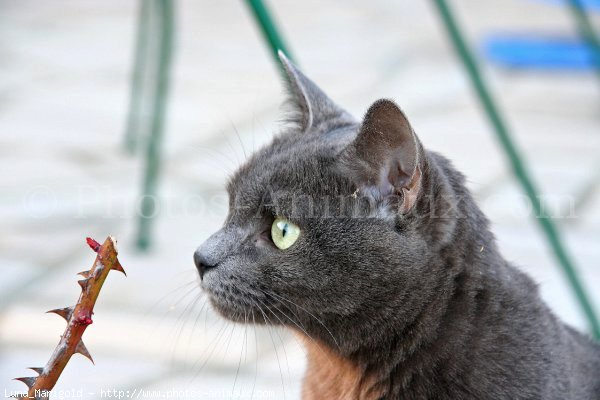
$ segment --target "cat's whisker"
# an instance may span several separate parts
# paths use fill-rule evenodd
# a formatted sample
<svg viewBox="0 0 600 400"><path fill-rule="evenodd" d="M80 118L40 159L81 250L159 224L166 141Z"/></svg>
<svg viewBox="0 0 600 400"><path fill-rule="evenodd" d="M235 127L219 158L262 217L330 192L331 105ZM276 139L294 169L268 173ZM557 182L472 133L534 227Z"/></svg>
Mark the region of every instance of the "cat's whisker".
<svg viewBox="0 0 600 400"><path fill-rule="evenodd" d="M245 320L244 327L245 327L244 334L244 342L245 346L244 359L243 363L245 367L247 365L248 357L248 351L249 347L248 342L248 334L249 316L250 312L245 316ZM243 390L243 386L241 386L240 390L241 394L244 389ZM240 394L240 398L243 396Z"/></svg>
<svg viewBox="0 0 600 400"><path fill-rule="evenodd" d="M211 309L212 308L208 307L207 308L204 319L204 329L205 333L207 331L207 327L209 312ZM213 325L214 327L214 324Z"/></svg>
<svg viewBox="0 0 600 400"><path fill-rule="evenodd" d="M199 290L199 286L194 285L187 289L187 290L184 294L177 298L177 300L172 303L169 307L169 311L174 310L185 300L187 296L188 296L192 293L197 290ZM197 282L192 282L195 283Z"/></svg>
<svg viewBox="0 0 600 400"><path fill-rule="evenodd" d="M190 311L192 310L199 300L203 297L203 293L199 292L188 304L184 309L177 319L174 325L174 329L176 329L177 333L175 341L172 350L171 360L171 364L174 364L175 359L175 355L177 351L179 345L179 341L184 330L185 326L188 321L184 316Z"/></svg>
<svg viewBox="0 0 600 400"><path fill-rule="evenodd" d="M204 296L203 292L199 291L191 301L189 301L177 318L175 323L175 327L176 326L181 322L183 317L188 310L196 304L198 300ZM189 290L190 294L197 290L199 290L199 288L193 287ZM184 299L179 299L176 305L172 305L172 309L175 309L177 304L182 302L181 301Z"/></svg>
<svg viewBox="0 0 600 400"><path fill-rule="evenodd" d="M278 310L288 319L295 325L305 334L310 338L314 340L303 325L298 325L301 324L299 315L291 309L288 305L281 303L281 306L286 308L298 321L298 322L288 316L284 311L279 309L276 305L272 305ZM267 293L263 291L264 296L268 296L268 294Z"/></svg>
<svg viewBox="0 0 600 400"><path fill-rule="evenodd" d="M224 355L225 357L228 353L229 349L233 336L235 329L235 324L229 324L231 325L231 329L228 340L227 339L227 344L225 348L223 356ZM235 315L237 321L237 314L236 316Z"/></svg>
<svg viewBox="0 0 600 400"><path fill-rule="evenodd" d="M240 354L235 376L232 388L232 391L231 398L234 398L235 388L240 370L242 359L242 354L244 350L244 341L242 341L242 345L243 347L241 352L240 350ZM244 326L247 327L247 314L245 310L244 311ZM244 339L245 341L247 330L247 328L245 328ZM241 389L240 391L240 398L241 396Z"/></svg>
<svg viewBox="0 0 600 400"><path fill-rule="evenodd" d="M191 331L189 335L188 340L187 349L189 350L191 343L193 337L196 330L199 319L205 309L207 302L205 301L202 305L197 314Z"/></svg>
<svg viewBox="0 0 600 400"><path fill-rule="evenodd" d="M300 330L316 347L326 358L330 366L334 366L334 363L329 352L324 351L322 344L317 341L314 337L307 332L305 328L297 323L281 310L274 304L272 305L278 310L288 319L297 326ZM286 307L296 318L300 319L296 313L288 306L282 303L281 302L281 306ZM294 337L297 343L302 347L305 347L298 340L294 335ZM269 296L266 292L262 291L265 296Z"/></svg>
<svg viewBox="0 0 600 400"><path fill-rule="evenodd" d="M329 333L338 349L340 349L340 347L336 339L333 334L321 320L309 311L305 309L305 308L290 300L282 296L275 293L269 293L278 299L284 301L286 301L296 307L304 311L310 316L315 319L318 323L322 325L325 330Z"/></svg>
<svg viewBox="0 0 600 400"><path fill-rule="evenodd" d="M286 344L283 339L281 335L281 327L274 327L273 329L279 338L284 355L285 358L288 375L288 379L291 379L291 372L290 368L289 359L287 355ZM293 338L296 340L298 339Z"/></svg>
<svg viewBox="0 0 600 400"><path fill-rule="evenodd" d="M252 324L254 332L255 344L255 371L253 384L250 399L252 400L256 384L258 372L258 357L259 355L258 342L256 330L256 322L253 308L251 311L252 320Z"/></svg>
<svg viewBox="0 0 600 400"><path fill-rule="evenodd" d="M253 113L252 122L252 131L251 129L252 135L252 150L253 154L256 150L255 145L255 119L256 115L254 114Z"/></svg>
<svg viewBox="0 0 600 400"><path fill-rule="evenodd" d="M289 367L289 361L287 355L286 349L285 348L285 344L278 330L276 332L280 340L286 361L287 365L288 372L288 376L291 377L291 373ZM256 299L260 301L278 321L284 326L286 325L277 315L266 303L261 301L262 300ZM291 319L284 313L280 310L278 309L285 317L286 318L291 321ZM273 327L274 330L277 327Z"/></svg>
<svg viewBox="0 0 600 400"><path fill-rule="evenodd" d="M219 130L219 132L221 135L226 141L232 153L235 157L237 162L237 165L241 165L241 162L238 157L238 153L236 152L234 147L229 139L228 135L223 130Z"/></svg>
<svg viewBox="0 0 600 400"><path fill-rule="evenodd" d="M281 364L279 354L277 350L277 345L276 345L273 337L271 328L270 323L266 325L266 326L273 345L273 347L276 357L280 373L280 377L282 386L284 400L286 397L285 386Z"/></svg>
<svg viewBox="0 0 600 400"><path fill-rule="evenodd" d="M274 304L271 305L276 309L288 320L292 323L305 335L313 342L317 345L317 341L308 333L303 325L299 325L302 323L296 321L288 315L282 310ZM288 306L285 304L281 303L281 306L289 310L296 319L300 320L299 316ZM268 297L270 295L265 292L261 290L264 295ZM301 344L294 335L294 337L297 343L301 345ZM285 323L280 320L283 326Z"/></svg>
<svg viewBox="0 0 600 400"><path fill-rule="evenodd" d="M257 306L259 310L262 314L264 319L265 319L266 325L267 330L271 339L278 364L282 386L283 393L284 397L284 399L286 398L285 393L285 387L284 383L283 374L281 370L281 365L278 352L277 351L277 347L273 338L270 326L274 324L272 322L271 320L266 314L261 307L257 304Z"/></svg>
<svg viewBox="0 0 600 400"><path fill-rule="evenodd" d="M203 146L195 146L194 150L204 154L210 158L208 160L215 169L222 169L229 174L233 173L233 168L237 168L238 164L237 161L218 150L211 148ZM227 166L223 165L222 159L225 159L229 165Z"/></svg>
<svg viewBox="0 0 600 400"><path fill-rule="evenodd" d="M324 351L322 344L315 340L306 330L307 329L302 328L296 324L304 333L311 341L321 353L327 360L330 366L334 366L334 361L333 361L329 352ZM323 327L329 331L325 325L316 317L313 315L312 317L316 319ZM286 300L290 303L294 305L299 306L293 302L279 296L281 300ZM337 342L333 336L332 336L338 348L339 350L339 345L337 345ZM286 306L290 311L291 311L290 307ZM276 296L278 296L274 293L270 293ZM283 302L281 306L284 306Z"/></svg>
<svg viewBox="0 0 600 400"><path fill-rule="evenodd" d="M153 312L158 305L167 299L167 298L175 293L185 289L192 285L198 283L194 280L183 284L173 289L168 292L158 300L151 305L144 315L144 317L146 317L153 313ZM189 294L189 291L185 292Z"/></svg>
<svg viewBox="0 0 600 400"><path fill-rule="evenodd" d="M144 323L150 316L155 308L164 300L175 292L192 285L191 287L182 294L179 295L175 303L172 305L165 311L161 314L158 323L156 323L157 327L161 327L165 321L168 317L170 312L176 309L176 306L184 300L190 295L194 293L198 288L195 284L197 282L189 282L178 287L169 292L158 301L153 304L147 312L141 317Z"/></svg>
<svg viewBox="0 0 600 400"><path fill-rule="evenodd" d="M206 365L212 356L215 350L223 337L221 334L225 328L229 325L229 322L225 320L221 320L222 324L214 338L210 343L205 349L203 353L198 359L192 366L192 372L197 368L199 363L204 359L203 363L199 367L195 373L191 376L189 383L190 384L197 378L202 370Z"/></svg>
<svg viewBox="0 0 600 400"><path fill-rule="evenodd" d="M178 272L173 274L172 276L174 279L178 279L185 275L188 275L195 278L199 276L198 275L196 268L190 268L186 266L184 269Z"/></svg>
<svg viewBox="0 0 600 400"><path fill-rule="evenodd" d="M237 128L233 122L234 121L230 120L231 125L236 135L242 150L246 161L248 157L242 140L241 141L241 137Z"/></svg>

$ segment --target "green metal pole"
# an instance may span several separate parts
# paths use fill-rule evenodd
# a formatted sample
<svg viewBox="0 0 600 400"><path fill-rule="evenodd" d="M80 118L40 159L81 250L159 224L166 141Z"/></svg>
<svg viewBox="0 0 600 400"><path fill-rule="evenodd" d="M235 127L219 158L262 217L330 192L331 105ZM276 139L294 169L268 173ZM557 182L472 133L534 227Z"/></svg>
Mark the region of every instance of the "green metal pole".
<svg viewBox="0 0 600 400"><path fill-rule="evenodd" d="M589 323L593 337L600 339L600 326L592 305L579 279L574 266L561 241L559 233L552 220L546 213L540 200L533 182L522 160L506 126L484 81L474 58L470 51L456 22L445 0L433 0L451 40L467 71L471 81L482 105L507 156L514 173L533 206L537 216L536 220L539 224L581 307Z"/></svg>
<svg viewBox="0 0 600 400"><path fill-rule="evenodd" d="M255 19L261 30L264 37L267 41L271 50L272 56L276 63L281 68L280 61L278 57L278 50L282 50L291 61L295 60L285 44L284 40L267 8L262 0L246 0L246 1L252 12Z"/></svg>
<svg viewBox="0 0 600 400"><path fill-rule="evenodd" d="M146 71L148 55L148 38L151 24L152 0L140 0L139 5L138 28L136 36L136 44L135 49L133 71L130 92L130 101L125 136L125 148L129 153L133 154L136 149L140 132L140 124L142 123L144 102L143 89L144 79Z"/></svg>
<svg viewBox="0 0 600 400"><path fill-rule="evenodd" d="M580 0L568 0L569 5L579 31L580 36L586 41L592 53L594 68L600 77L600 41L586 12L585 9Z"/></svg>
<svg viewBox="0 0 600 400"><path fill-rule="evenodd" d="M171 0L156 0L155 9L158 15L159 29L158 69L155 81L156 85L152 107L152 119L151 134L147 144L145 173L143 184L143 195L139 219L137 243L138 248L144 250L149 249L151 242L151 225L157 211L157 180L160 167L160 148L162 141L169 85L170 70L172 55L174 23L173 4Z"/></svg>

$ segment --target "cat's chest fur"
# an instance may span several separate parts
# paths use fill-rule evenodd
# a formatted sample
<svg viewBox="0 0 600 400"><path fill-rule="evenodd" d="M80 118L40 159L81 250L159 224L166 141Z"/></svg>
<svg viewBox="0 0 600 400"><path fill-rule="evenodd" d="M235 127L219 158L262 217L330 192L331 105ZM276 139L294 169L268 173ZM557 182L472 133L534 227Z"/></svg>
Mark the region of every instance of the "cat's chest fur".
<svg viewBox="0 0 600 400"><path fill-rule="evenodd" d="M329 399L333 400L354 399L376 399L380 397L377 393L369 395L361 389L361 380L363 375L358 367L348 360L340 356L322 344L306 336L305 334L297 333L303 343L306 350L307 360L307 368L305 373L302 391L302 400L310 400Z"/></svg>

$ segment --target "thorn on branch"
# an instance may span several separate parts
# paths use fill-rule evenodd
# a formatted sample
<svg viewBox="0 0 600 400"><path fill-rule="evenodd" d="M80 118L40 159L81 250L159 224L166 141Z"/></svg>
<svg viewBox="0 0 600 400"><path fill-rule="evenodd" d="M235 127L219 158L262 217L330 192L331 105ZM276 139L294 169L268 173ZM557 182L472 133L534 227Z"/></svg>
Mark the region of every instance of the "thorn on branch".
<svg viewBox="0 0 600 400"><path fill-rule="evenodd" d="M87 283L88 285L89 280L87 277L86 279L78 280L78 284L79 284L83 292L87 287Z"/></svg>
<svg viewBox="0 0 600 400"><path fill-rule="evenodd" d="M32 377L21 377L19 378L14 378L14 380L16 380L20 381L24 383L30 388L33 386L36 380L36 378Z"/></svg>
<svg viewBox="0 0 600 400"><path fill-rule="evenodd" d="M127 276L126 272L125 271L121 265L118 261L113 265L114 266L110 269L115 270L121 272L126 276Z"/></svg>
<svg viewBox="0 0 600 400"><path fill-rule="evenodd" d="M80 340L76 348L76 352L81 354L87 358L95 365L94 361L91 355L86 347L83 342L83 341Z"/></svg>
<svg viewBox="0 0 600 400"><path fill-rule="evenodd" d="M39 367L29 367L28 369L32 370L38 374L39 375L41 375L43 371L43 368Z"/></svg>
<svg viewBox="0 0 600 400"><path fill-rule="evenodd" d="M85 278L86 280L90 275L90 271L88 270L84 270L86 271L82 271L76 274L79 275Z"/></svg>
<svg viewBox="0 0 600 400"><path fill-rule="evenodd" d="M62 317L68 322L70 319L72 315L73 311L73 307L64 307L66 308L55 309L47 311L47 313L53 313L58 315Z"/></svg>

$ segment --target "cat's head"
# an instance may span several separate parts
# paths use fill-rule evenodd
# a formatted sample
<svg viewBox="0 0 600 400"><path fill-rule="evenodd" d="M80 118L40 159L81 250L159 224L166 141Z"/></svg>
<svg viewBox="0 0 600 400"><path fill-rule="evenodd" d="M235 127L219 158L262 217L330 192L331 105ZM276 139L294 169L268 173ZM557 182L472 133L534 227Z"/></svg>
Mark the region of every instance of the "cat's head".
<svg viewBox="0 0 600 400"><path fill-rule="evenodd" d="M282 62L288 76L293 112L292 123L267 146L256 153L232 177L228 186L230 206L224 226L201 245L193 256L202 278L202 285L215 309L224 316L235 321L251 321L285 325L307 333L335 346L342 343L349 348L352 335L381 328L389 318L401 318L418 309L420 300L415 292L433 290L435 278L427 271L428 261L446 238L433 229L427 217L431 212L431 201L428 197L436 187L432 183L433 170L429 159L403 112L390 100L378 100L368 110L363 120L359 122L339 107L282 55Z"/></svg>

